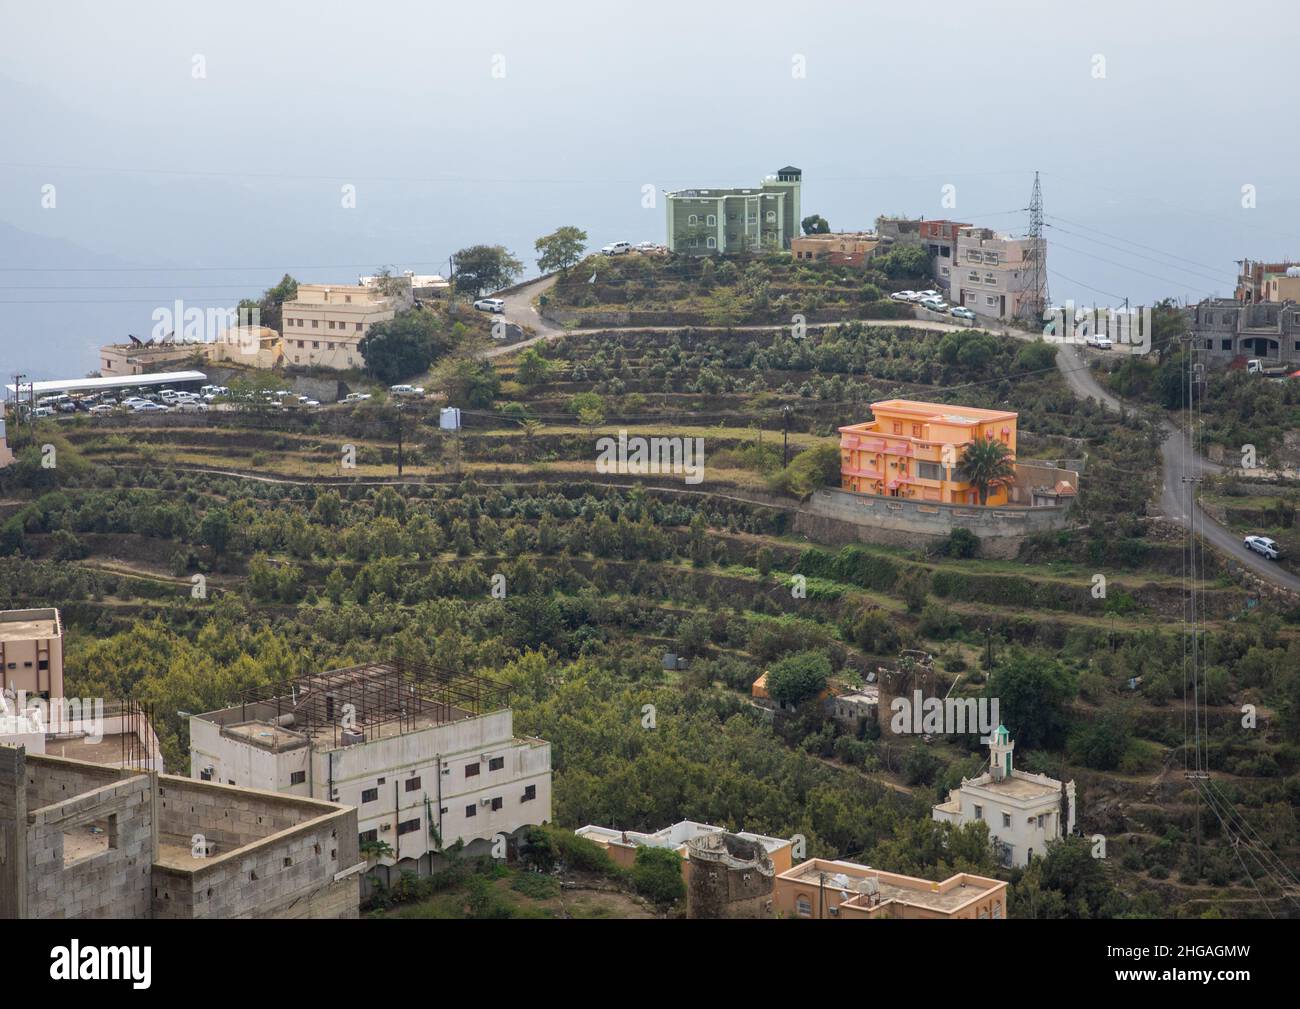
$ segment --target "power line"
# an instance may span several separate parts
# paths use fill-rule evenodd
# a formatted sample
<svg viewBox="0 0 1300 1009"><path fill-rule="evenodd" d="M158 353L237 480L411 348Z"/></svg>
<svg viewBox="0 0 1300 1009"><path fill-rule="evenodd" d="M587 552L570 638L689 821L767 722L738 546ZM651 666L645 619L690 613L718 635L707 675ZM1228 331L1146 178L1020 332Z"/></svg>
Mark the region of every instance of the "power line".
<svg viewBox="0 0 1300 1009"><path fill-rule="evenodd" d="M1066 219L1054 214L1045 214L1046 217L1079 227L1120 241L1153 251L1172 259L1178 259L1196 266L1200 266L1213 271L1218 269L1218 267L1171 254L1152 246L1148 246L1120 236L1109 233L1088 225Z"/></svg>
<svg viewBox="0 0 1300 1009"><path fill-rule="evenodd" d="M1150 256L1101 241L1092 237L1074 232L1049 223L1047 226L1064 233L1118 251L1123 254L1146 260L1154 263L1218 282L1222 280L1221 276L1210 275L1185 267L1181 267L1171 263L1165 263Z"/></svg>

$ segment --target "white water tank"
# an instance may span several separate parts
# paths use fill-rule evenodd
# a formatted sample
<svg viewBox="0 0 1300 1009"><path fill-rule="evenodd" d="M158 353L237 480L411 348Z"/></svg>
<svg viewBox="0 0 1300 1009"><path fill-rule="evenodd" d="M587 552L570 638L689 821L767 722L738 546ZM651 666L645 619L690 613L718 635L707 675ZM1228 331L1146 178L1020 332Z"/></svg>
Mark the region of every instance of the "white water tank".
<svg viewBox="0 0 1300 1009"><path fill-rule="evenodd" d="M439 427L444 430L460 430L461 426L461 413L459 408L450 407L440 409Z"/></svg>
<svg viewBox="0 0 1300 1009"><path fill-rule="evenodd" d="M1292 266L1287 268L1285 276L1289 277L1300 277L1300 266Z"/></svg>

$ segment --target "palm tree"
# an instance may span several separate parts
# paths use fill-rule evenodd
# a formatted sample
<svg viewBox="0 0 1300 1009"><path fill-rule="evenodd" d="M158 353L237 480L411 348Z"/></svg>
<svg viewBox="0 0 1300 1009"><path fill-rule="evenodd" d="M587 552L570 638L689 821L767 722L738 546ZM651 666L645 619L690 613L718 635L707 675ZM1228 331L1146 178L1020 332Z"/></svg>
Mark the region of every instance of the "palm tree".
<svg viewBox="0 0 1300 1009"><path fill-rule="evenodd" d="M990 491L998 487L1012 484L1016 478L1014 460L1007 445L995 438L985 439L976 439L967 445L957 470L959 478L973 484L978 491L981 505L986 505Z"/></svg>

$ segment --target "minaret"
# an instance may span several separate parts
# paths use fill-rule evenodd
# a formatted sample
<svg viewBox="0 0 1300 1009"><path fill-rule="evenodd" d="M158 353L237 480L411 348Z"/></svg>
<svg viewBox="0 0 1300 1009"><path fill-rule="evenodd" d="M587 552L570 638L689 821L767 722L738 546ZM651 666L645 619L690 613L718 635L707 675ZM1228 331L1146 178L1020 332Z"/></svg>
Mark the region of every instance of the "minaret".
<svg viewBox="0 0 1300 1009"><path fill-rule="evenodd" d="M993 781L1002 781L1012 776L1014 742L1005 726L1000 724L990 738L989 746L990 752L990 773Z"/></svg>

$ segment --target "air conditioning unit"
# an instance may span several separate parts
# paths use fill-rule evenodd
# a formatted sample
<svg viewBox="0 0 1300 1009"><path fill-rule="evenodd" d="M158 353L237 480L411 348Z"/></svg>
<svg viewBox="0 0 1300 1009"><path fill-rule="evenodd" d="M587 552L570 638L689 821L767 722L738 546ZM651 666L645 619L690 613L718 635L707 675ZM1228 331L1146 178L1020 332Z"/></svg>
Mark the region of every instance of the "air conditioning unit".
<svg viewBox="0 0 1300 1009"><path fill-rule="evenodd" d="M381 824L379 828L381 832L386 832L391 830L391 824L386 822Z"/></svg>

